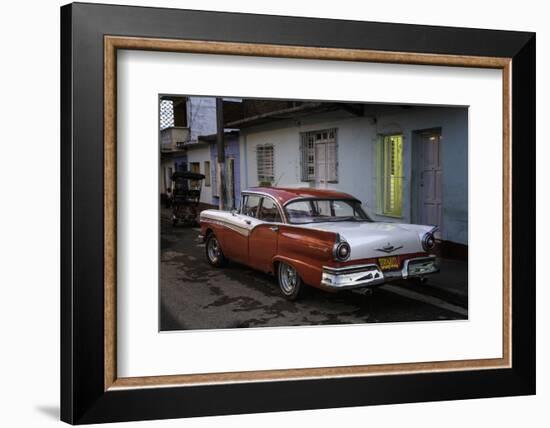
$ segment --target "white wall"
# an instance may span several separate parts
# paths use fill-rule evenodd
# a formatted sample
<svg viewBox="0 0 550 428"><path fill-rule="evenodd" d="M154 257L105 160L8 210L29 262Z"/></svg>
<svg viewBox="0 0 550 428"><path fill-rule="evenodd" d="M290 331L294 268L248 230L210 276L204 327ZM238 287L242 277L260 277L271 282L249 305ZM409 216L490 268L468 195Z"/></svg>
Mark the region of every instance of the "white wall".
<svg viewBox="0 0 550 428"><path fill-rule="evenodd" d="M276 185L280 187L308 187L314 184L301 181L300 149L300 133L337 127L338 155L338 183L327 183L327 188L340 190L351 194L361 200L366 210L378 221L412 222L411 191L412 137L415 130L442 127L443 199L443 239L467 245L468 233L468 168L467 157L468 133L467 112L466 108L421 108L379 107L362 117L354 117L342 111L314 115L297 121L278 122L241 131L241 153L246 152L246 156L241 156L241 175L243 187L258 185L256 163L256 145L261 144L274 144L274 167ZM376 147L379 134L399 133L404 135L404 157L403 214L401 218L388 217L379 213L377 207L377 164Z"/></svg>
<svg viewBox="0 0 550 428"><path fill-rule="evenodd" d="M0 82L2 93L1 116L7 125L0 128L0 141L11 142L1 146L0 177L2 183L10 183L17 177L18 186L4 185L0 190L6 209L0 211L0 226L2 235L0 283L4 285L0 321L5 352L1 354L3 394L10 404L3 407L2 424L11 427L61 427L58 420L59 392L59 42L59 7L65 0L30 0L25 2L8 2L3 9L4 20L0 30L3 40L12 40L17 35L17 43L6 43L3 48L4 62L13 66L3 68ZM550 353L550 312L544 309L550 298L546 271L542 268L537 271L537 341L538 381L537 396L500 398L317 410L125 423L120 427L237 428L272 428L284 426L325 427L360 425L417 428L466 428L487 425L509 428L528 425L543 426L548 423L548 404L550 400L550 368L547 363ZM538 71L537 123L542 124L550 115L550 61L550 28L547 24L548 13L545 2L530 0L515 2L465 0L446 4L433 0L378 2L358 2L354 0L341 0L337 2L298 2L294 0L263 2L240 0L101 0L101 3L112 3L319 17L515 30L537 31ZM550 254L547 242L550 237L550 223L546 220L550 207L546 183L550 183L550 168L544 166L550 156L550 147L542 136L543 126L539 126L537 152L538 197L537 210L537 265L543 267ZM39 129L43 137L19 145L21 129L29 127L29 116L21 113L28 110L30 99L47 100L48 108L32 118L33 127ZM24 189L35 189L37 177L27 171L42 171L39 190L30 199ZM24 171L20 162L13 161L25 157ZM40 222L36 217L36 207L40 207ZM22 381L22 375L33 383Z"/></svg>
<svg viewBox="0 0 550 428"><path fill-rule="evenodd" d="M169 158L167 159L161 160L161 164L159 170L159 181L160 193L166 193L165 178L167 174L166 169L168 168L172 168L172 172L175 172L175 163L173 159ZM170 182L166 181L166 185Z"/></svg>
<svg viewBox="0 0 550 428"><path fill-rule="evenodd" d="M364 160L376 155L374 142L376 134L372 124L372 120L365 118L352 118L346 113L336 115L319 115L297 123L288 122L284 124L268 125L241 131L241 153L246 152L246 156L241 156L241 162L246 162L241 171L243 185L251 187L258 185L256 170L256 145L261 144L274 144L274 164L275 184L279 187L311 187L313 183L301 182L300 147L300 133L330 128L338 128L339 164L339 183L329 183L326 187L350 192L363 201L365 205L374 207L371 202L376 201L375 188L370 189L363 186L358 172L365 170ZM354 158L359 160L355 165Z"/></svg>
<svg viewBox="0 0 550 428"><path fill-rule="evenodd" d="M200 173L206 175L212 173L210 172L205 172L205 161L210 161L210 167L211 171L213 167L212 162L210 158L210 148L209 144L200 143L190 147L188 146L187 156L188 166L188 170L190 170L190 163L195 162L200 162ZM212 204L212 178L211 181L211 186L206 186L203 180L200 202L208 204Z"/></svg>

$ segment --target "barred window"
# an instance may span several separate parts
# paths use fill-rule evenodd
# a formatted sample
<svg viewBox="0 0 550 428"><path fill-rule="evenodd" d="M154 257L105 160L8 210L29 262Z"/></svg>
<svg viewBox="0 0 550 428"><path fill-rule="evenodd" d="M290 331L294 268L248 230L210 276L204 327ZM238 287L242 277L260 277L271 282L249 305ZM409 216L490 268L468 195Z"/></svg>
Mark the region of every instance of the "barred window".
<svg viewBox="0 0 550 428"><path fill-rule="evenodd" d="M160 100L160 129L162 130L174 126L174 106L172 100Z"/></svg>
<svg viewBox="0 0 550 428"><path fill-rule="evenodd" d="M274 148L272 144L263 144L256 146L257 172L258 178L258 182L269 185L273 183L274 179Z"/></svg>
<svg viewBox="0 0 550 428"><path fill-rule="evenodd" d="M329 182L338 182L338 159L337 154L338 150L337 141L337 128L301 133L301 180L304 181L324 183Z"/></svg>

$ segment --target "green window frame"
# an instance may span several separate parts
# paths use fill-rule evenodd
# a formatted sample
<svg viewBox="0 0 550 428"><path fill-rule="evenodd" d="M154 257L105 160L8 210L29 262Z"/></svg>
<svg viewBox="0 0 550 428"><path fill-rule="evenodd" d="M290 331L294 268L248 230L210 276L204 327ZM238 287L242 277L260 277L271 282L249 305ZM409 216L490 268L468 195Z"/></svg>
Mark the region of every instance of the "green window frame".
<svg viewBox="0 0 550 428"><path fill-rule="evenodd" d="M378 193L378 204L379 212L383 215L397 217L401 217L403 210L403 201L402 197L403 193L403 136L402 134L380 135L377 153L379 174L378 175L379 180Z"/></svg>

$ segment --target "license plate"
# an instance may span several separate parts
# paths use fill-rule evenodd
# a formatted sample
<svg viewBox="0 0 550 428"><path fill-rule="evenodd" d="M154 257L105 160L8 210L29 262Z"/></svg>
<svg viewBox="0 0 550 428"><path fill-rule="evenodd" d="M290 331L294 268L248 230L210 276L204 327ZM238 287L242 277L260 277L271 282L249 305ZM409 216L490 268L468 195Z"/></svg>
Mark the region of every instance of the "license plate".
<svg viewBox="0 0 550 428"><path fill-rule="evenodd" d="M378 260L380 268L384 271L386 270L399 269L398 257L392 256L392 257L388 257L380 258Z"/></svg>

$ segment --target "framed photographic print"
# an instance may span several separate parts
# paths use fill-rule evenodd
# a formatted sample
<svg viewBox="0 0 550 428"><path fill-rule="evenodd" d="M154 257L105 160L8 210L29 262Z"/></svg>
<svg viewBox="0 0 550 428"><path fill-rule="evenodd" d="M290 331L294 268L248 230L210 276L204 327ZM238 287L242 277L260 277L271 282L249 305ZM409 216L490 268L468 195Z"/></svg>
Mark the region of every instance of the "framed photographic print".
<svg viewBox="0 0 550 428"><path fill-rule="evenodd" d="M534 224L535 90L535 35L531 33L76 3L61 8L62 193L61 396L62 420L75 424L535 394L535 228Z"/></svg>

